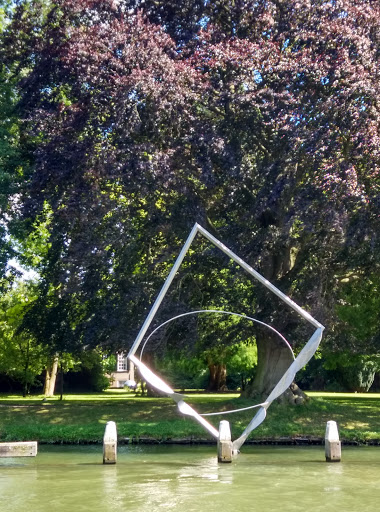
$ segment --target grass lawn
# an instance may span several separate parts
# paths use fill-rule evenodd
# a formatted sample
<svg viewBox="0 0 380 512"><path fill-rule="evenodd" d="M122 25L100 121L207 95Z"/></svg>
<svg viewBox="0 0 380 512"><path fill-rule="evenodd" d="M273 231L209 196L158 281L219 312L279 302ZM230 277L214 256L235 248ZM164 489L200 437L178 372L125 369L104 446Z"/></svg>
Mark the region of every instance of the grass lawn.
<svg viewBox="0 0 380 512"><path fill-rule="evenodd" d="M36 440L42 443L72 443L101 442L106 422L111 420L116 422L120 442L126 437L136 441L149 438L159 441L188 438L194 441L211 438L193 419L180 415L174 402L167 398L153 398L137 397L132 393L121 390L109 390L99 394L87 394L65 395L63 401L53 398L42 402L43 396L33 396L25 398L14 395L0 395L0 441L19 441ZM251 434L249 440L275 440L301 438L315 439L323 438L327 420L335 420L338 424L340 434L342 441L373 442L380 441L380 394L317 393L310 392L311 401L302 406L286 406L275 403L269 408L266 420ZM235 409L252 405L251 401L239 398L237 394L189 394L187 401L200 413ZM208 419L218 428L220 419L228 419L231 424L233 438L238 437L255 413L255 409L227 416L216 416Z"/></svg>

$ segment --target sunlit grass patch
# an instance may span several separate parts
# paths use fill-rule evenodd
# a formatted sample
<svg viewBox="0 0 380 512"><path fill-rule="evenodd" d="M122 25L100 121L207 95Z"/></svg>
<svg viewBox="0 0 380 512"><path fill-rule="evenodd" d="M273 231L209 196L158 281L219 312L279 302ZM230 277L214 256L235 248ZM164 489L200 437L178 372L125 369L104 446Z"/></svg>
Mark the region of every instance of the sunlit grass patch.
<svg viewBox="0 0 380 512"><path fill-rule="evenodd" d="M40 396L23 398L16 395L0 396L0 440L37 440L41 442L101 442L104 432L104 426L107 421L116 421L119 439L133 439L149 438L161 441L176 438L188 438L194 441L198 439L211 439L207 433L192 419L179 413L175 403L167 398L156 398L138 397L134 394L123 390L113 390L102 393L65 395L63 402L56 397L43 402ZM288 406L274 402L268 410L266 419L249 437L253 439L260 440L302 437L317 437L323 440L327 420L337 421L342 440L358 440L363 442L380 439L380 394L310 393L311 400L303 406ZM237 393L221 394L189 393L187 400L197 410L201 413L236 409L253 405L256 401L239 398ZM233 438L238 437L256 413L254 409L231 415L218 415L208 419L217 428L221 419L230 421Z"/></svg>
<svg viewBox="0 0 380 512"><path fill-rule="evenodd" d="M350 430L363 430L368 429L369 425L368 422L363 422L355 421L357 422L341 423L340 425L342 428Z"/></svg>
<svg viewBox="0 0 380 512"><path fill-rule="evenodd" d="M373 399L380 400L380 393L364 393L332 392L320 392L310 391L306 393L309 397L313 397L326 399L330 398L331 399L347 400L349 401L359 399Z"/></svg>

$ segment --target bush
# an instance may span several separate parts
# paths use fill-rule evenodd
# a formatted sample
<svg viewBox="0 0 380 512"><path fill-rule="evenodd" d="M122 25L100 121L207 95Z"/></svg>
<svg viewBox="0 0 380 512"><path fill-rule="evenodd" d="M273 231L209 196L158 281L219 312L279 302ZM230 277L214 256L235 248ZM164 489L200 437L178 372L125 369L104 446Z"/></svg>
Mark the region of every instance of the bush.
<svg viewBox="0 0 380 512"><path fill-rule="evenodd" d="M367 360L363 358L355 364L345 367L341 369L341 377L343 382L345 386L348 391L365 392L369 391L374 381L375 375L378 369L378 364L373 361Z"/></svg>
<svg viewBox="0 0 380 512"><path fill-rule="evenodd" d="M308 365L297 374L297 382L301 388L308 390L339 392L349 391L350 392L368 392L374 382L375 376L380 369L380 359L378 356L358 355L348 353L344 353L325 353L323 356L312 359Z"/></svg>

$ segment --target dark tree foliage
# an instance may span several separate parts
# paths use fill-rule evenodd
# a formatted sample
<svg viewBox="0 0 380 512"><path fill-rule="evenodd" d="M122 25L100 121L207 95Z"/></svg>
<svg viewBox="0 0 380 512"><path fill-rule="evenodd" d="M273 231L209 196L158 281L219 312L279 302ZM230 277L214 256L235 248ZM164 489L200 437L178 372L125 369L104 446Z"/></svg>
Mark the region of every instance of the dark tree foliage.
<svg viewBox="0 0 380 512"><path fill-rule="evenodd" d="M300 304L305 305L329 328L332 340L337 321L334 304L339 294L339 281L351 273L377 272L379 261L379 38L380 8L377 1L367 0L167 1L57 0L44 15L39 1L21 3L3 40L2 53L5 62L17 61L26 78L19 82L19 107L29 139L34 142L33 161L24 186L24 219L48 218L50 246L42 275L40 307L31 312L31 320L46 338L61 337L61 345L76 340L82 344L129 344L193 222L199 221ZM247 287L241 294L244 303L257 301L256 315L273 322L296 342L295 317L278 304L276 311L265 292ZM196 281L211 282L210 267L227 265L225 259L201 244L199 249L210 258L209 263L188 262L180 277L189 281L188 292L174 293L173 300L196 304ZM276 347L276 342L262 336L265 342L259 350L259 360L265 361L265 347ZM242 308L236 297L223 300L228 306Z"/></svg>
<svg viewBox="0 0 380 512"><path fill-rule="evenodd" d="M17 273L15 269L8 271L8 261L13 255L13 251L9 239L7 229L7 222L10 212L10 197L15 193L16 189L15 185L16 181L15 175L20 164L20 158L18 144L18 132L17 119L14 115L14 106L16 99L14 93L14 84L15 78L10 74L10 70L0 62L0 293L4 291L8 286ZM11 4L10 0L0 0L0 35L1 35L9 19Z"/></svg>

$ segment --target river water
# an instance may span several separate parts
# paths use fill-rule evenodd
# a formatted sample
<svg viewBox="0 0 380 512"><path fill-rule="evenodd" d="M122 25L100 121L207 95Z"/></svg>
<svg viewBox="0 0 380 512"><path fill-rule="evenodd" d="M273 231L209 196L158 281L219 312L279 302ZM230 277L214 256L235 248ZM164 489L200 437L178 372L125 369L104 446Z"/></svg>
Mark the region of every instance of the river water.
<svg viewBox="0 0 380 512"><path fill-rule="evenodd" d="M304 511L313 512L378 512L380 508L380 448L360 447L342 447L342 463L325 463L324 447L244 446L242 452L232 464L217 464L216 446L125 446L119 447L117 464L103 466L101 446L40 447L36 458L0 458L0 512L112 512L116 511L141 512L171 511L180 512L276 512Z"/></svg>

